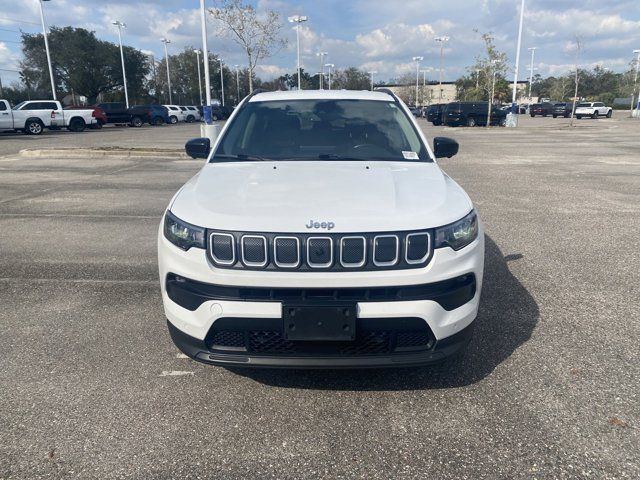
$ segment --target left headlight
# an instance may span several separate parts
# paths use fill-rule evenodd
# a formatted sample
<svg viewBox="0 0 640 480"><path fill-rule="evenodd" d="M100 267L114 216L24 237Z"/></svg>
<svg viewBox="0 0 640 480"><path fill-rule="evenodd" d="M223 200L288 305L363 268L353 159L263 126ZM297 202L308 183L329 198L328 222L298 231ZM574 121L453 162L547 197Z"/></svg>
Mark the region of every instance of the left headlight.
<svg viewBox="0 0 640 480"><path fill-rule="evenodd" d="M475 211L471 211L470 213L458 221L440 228L436 229L435 236L435 248L440 248L448 246L455 250L459 250L468 245L476 239L478 235L478 219Z"/></svg>
<svg viewBox="0 0 640 480"><path fill-rule="evenodd" d="M185 251L192 247L205 249L205 229L185 222L179 219L170 212L168 210L165 215L164 230L164 236L172 243Z"/></svg>

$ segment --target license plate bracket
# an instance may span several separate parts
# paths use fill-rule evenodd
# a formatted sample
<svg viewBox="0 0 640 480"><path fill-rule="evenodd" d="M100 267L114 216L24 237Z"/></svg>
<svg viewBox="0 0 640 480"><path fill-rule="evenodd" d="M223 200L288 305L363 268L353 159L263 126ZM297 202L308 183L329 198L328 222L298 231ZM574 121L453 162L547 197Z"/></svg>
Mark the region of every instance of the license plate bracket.
<svg viewBox="0 0 640 480"><path fill-rule="evenodd" d="M357 306L353 304L346 305L323 306L283 305L283 330L285 339L292 341L354 341L356 333Z"/></svg>

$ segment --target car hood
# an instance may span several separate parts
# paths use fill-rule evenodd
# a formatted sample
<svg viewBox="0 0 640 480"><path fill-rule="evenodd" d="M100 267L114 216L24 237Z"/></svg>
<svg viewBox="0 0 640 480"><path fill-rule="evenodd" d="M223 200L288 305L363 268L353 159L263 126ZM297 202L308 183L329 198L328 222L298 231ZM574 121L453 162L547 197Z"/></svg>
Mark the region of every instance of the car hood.
<svg viewBox="0 0 640 480"><path fill-rule="evenodd" d="M174 214L189 223L204 227L222 230L266 232L321 232L327 229L307 227L311 222L332 222L332 233L417 230L449 224L461 218L471 210L472 206L467 194L434 163L400 162L294 161L274 162L243 162L209 163L180 190L170 207Z"/></svg>

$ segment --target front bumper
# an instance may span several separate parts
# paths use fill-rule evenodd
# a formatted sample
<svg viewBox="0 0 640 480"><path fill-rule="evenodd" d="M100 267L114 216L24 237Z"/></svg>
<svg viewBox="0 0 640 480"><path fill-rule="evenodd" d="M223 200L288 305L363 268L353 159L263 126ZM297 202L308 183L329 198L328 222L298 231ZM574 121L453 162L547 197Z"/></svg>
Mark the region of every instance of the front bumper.
<svg viewBox="0 0 640 480"><path fill-rule="evenodd" d="M464 348L470 339L481 293L484 257L484 239L481 227L478 239L457 252L449 248L436 249L430 262L423 268L400 270L345 272L315 272L239 271L219 269L209 263L203 250L193 248L185 252L170 244L160 230L158 239L159 265L163 303L172 339L185 354L201 362L224 365L301 368L350 368L419 365L438 362ZM310 342L290 342L283 338L283 307L302 302L306 305L328 306L344 301L356 307L358 337L352 342L329 342L321 344Z"/></svg>

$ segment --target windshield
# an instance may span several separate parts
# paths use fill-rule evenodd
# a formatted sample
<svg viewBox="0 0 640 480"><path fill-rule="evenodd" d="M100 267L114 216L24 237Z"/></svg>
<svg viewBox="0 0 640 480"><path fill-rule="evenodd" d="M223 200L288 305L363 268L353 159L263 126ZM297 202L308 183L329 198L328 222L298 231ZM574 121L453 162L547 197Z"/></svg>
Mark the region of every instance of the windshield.
<svg viewBox="0 0 640 480"><path fill-rule="evenodd" d="M413 125L399 105L393 102L365 100L319 100L298 100L251 102L245 105L233 120L212 157L211 161L264 160L356 160L431 161Z"/></svg>

